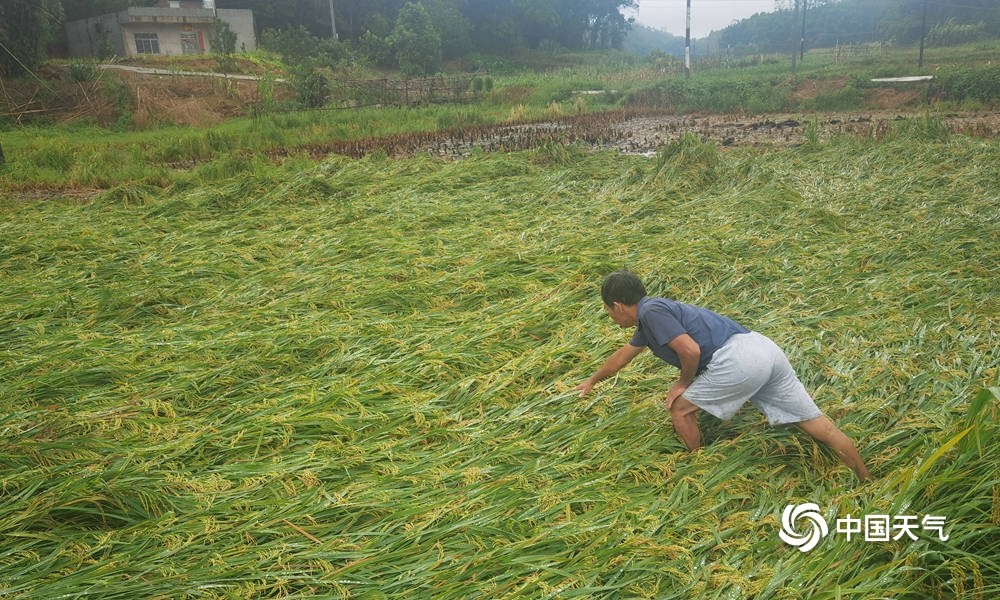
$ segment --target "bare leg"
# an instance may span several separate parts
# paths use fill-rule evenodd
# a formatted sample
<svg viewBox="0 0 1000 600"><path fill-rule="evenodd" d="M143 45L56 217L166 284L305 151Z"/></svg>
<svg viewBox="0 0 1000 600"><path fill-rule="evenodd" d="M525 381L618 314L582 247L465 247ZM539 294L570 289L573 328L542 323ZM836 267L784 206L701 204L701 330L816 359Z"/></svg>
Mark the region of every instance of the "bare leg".
<svg viewBox="0 0 1000 600"><path fill-rule="evenodd" d="M818 441L822 442L833 450L847 466L854 470L862 482L867 480L870 476L864 463L853 442L824 415L816 418L797 423L800 428Z"/></svg>
<svg viewBox="0 0 1000 600"><path fill-rule="evenodd" d="M701 444L701 436L697 420L697 414L701 409L689 402L682 396L678 396L673 402L670 408L673 426L676 432L689 451L697 450Z"/></svg>

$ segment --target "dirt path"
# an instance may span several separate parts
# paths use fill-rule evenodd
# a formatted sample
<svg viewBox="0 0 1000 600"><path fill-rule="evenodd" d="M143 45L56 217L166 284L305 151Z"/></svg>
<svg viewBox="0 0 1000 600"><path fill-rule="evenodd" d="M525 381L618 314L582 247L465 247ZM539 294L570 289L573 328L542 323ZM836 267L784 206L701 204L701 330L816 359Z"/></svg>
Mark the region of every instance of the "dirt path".
<svg viewBox="0 0 1000 600"><path fill-rule="evenodd" d="M101 64L98 68L132 72L140 74L153 75L185 76L192 77L210 77L250 81L258 81L266 78L254 75L232 74L213 72L187 71L183 71L168 69L135 66L115 64ZM276 78L272 81L279 82L284 82L285 80Z"/></svg>

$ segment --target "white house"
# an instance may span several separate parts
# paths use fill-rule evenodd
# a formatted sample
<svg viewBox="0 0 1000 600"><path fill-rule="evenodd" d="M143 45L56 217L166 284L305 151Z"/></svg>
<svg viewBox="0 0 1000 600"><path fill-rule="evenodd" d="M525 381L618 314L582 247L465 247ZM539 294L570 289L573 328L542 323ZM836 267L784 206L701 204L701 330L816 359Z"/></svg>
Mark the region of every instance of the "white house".
<svg viewBox="0 0 1000 600"><path fill-rule="evenodd" d="M236 35L236 51L256 50L256 40L252 10L242 9L216 9L214 0L192 1L160 0L152 7L133 7L119 12L68 22L65 27L70 56L81 57L112 54L118 56L203 54L211 51L216 19L225 22Z"/></svg>

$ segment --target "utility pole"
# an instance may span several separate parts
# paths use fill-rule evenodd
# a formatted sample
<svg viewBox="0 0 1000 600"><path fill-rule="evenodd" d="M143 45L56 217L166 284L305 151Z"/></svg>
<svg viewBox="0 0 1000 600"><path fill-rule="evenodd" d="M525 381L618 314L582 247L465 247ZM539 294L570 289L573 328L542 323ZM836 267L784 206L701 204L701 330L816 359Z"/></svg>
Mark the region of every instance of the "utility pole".
<svg viewBox="0 0 1000 600"><path fill-rule="evenodd" d="M921 69L924 64L924 50L926 34L927 8L928 0L924 0L923 4L922 19L922 23L918 65Z"/></svg>
<svg viewBox="0 0 1000 600"><path fill-rule="evenodd" d="M336 27L335 13L334 8L333 0L329 0L329 6L331 22L332 33L332 37L335 41L339 39Z"/></svg>
<svg viewBox="0 0 1000 600"><path fill-rule="evenodd" d="M807 6L808 0L802 0L802 19L800 41L800 61L804 59L805 37L806 27L806 16Z"/></svg>
<svg viewBox="0 0 1000 600"><path fill-rule="evenodd" d="M797 62L798 54L795 50L793 45L792 60L792 70L793 78L797 77ZM799 6L799 0L795 0L794 4L793 15L793 24L797 21Z"/></svg>
<svg viewBox="0 0 1000 600"><path fill-rule="evenodd" d="M690 79L691 71L691 0L687 0L686 5L686 14L685 59L685 76Z"/></svg>

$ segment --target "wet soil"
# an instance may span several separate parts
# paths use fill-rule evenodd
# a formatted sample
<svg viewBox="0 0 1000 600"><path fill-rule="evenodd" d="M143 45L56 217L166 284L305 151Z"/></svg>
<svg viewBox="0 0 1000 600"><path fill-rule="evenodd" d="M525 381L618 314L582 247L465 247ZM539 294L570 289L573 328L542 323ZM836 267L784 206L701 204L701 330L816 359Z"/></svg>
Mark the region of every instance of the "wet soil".
<svg viewBox="0 0 1000 600"><path fill-rule="evenodd" d="M369 144L377 149L380 141L389 142L380 149L392 155L408 154L422 151L437 155L462 157L477 149L484 151L529 149L547 142L574 143L631 154L651 154L688 132L720 146L789 147L801 145L813 140L821 142L840 135L854 135L877 139L887 136L894 121L927 118L925 113L890 111L872 111L845 113L744 115L677 115L664 113L620 111L533 123L497 126L439 133L434 140L385 140L363 140L361 145ZM987 112L934 115L952 132L994 139L1000 132L1000 113ZM347 154L357 154L362 148L357 148Z"/></svg>

